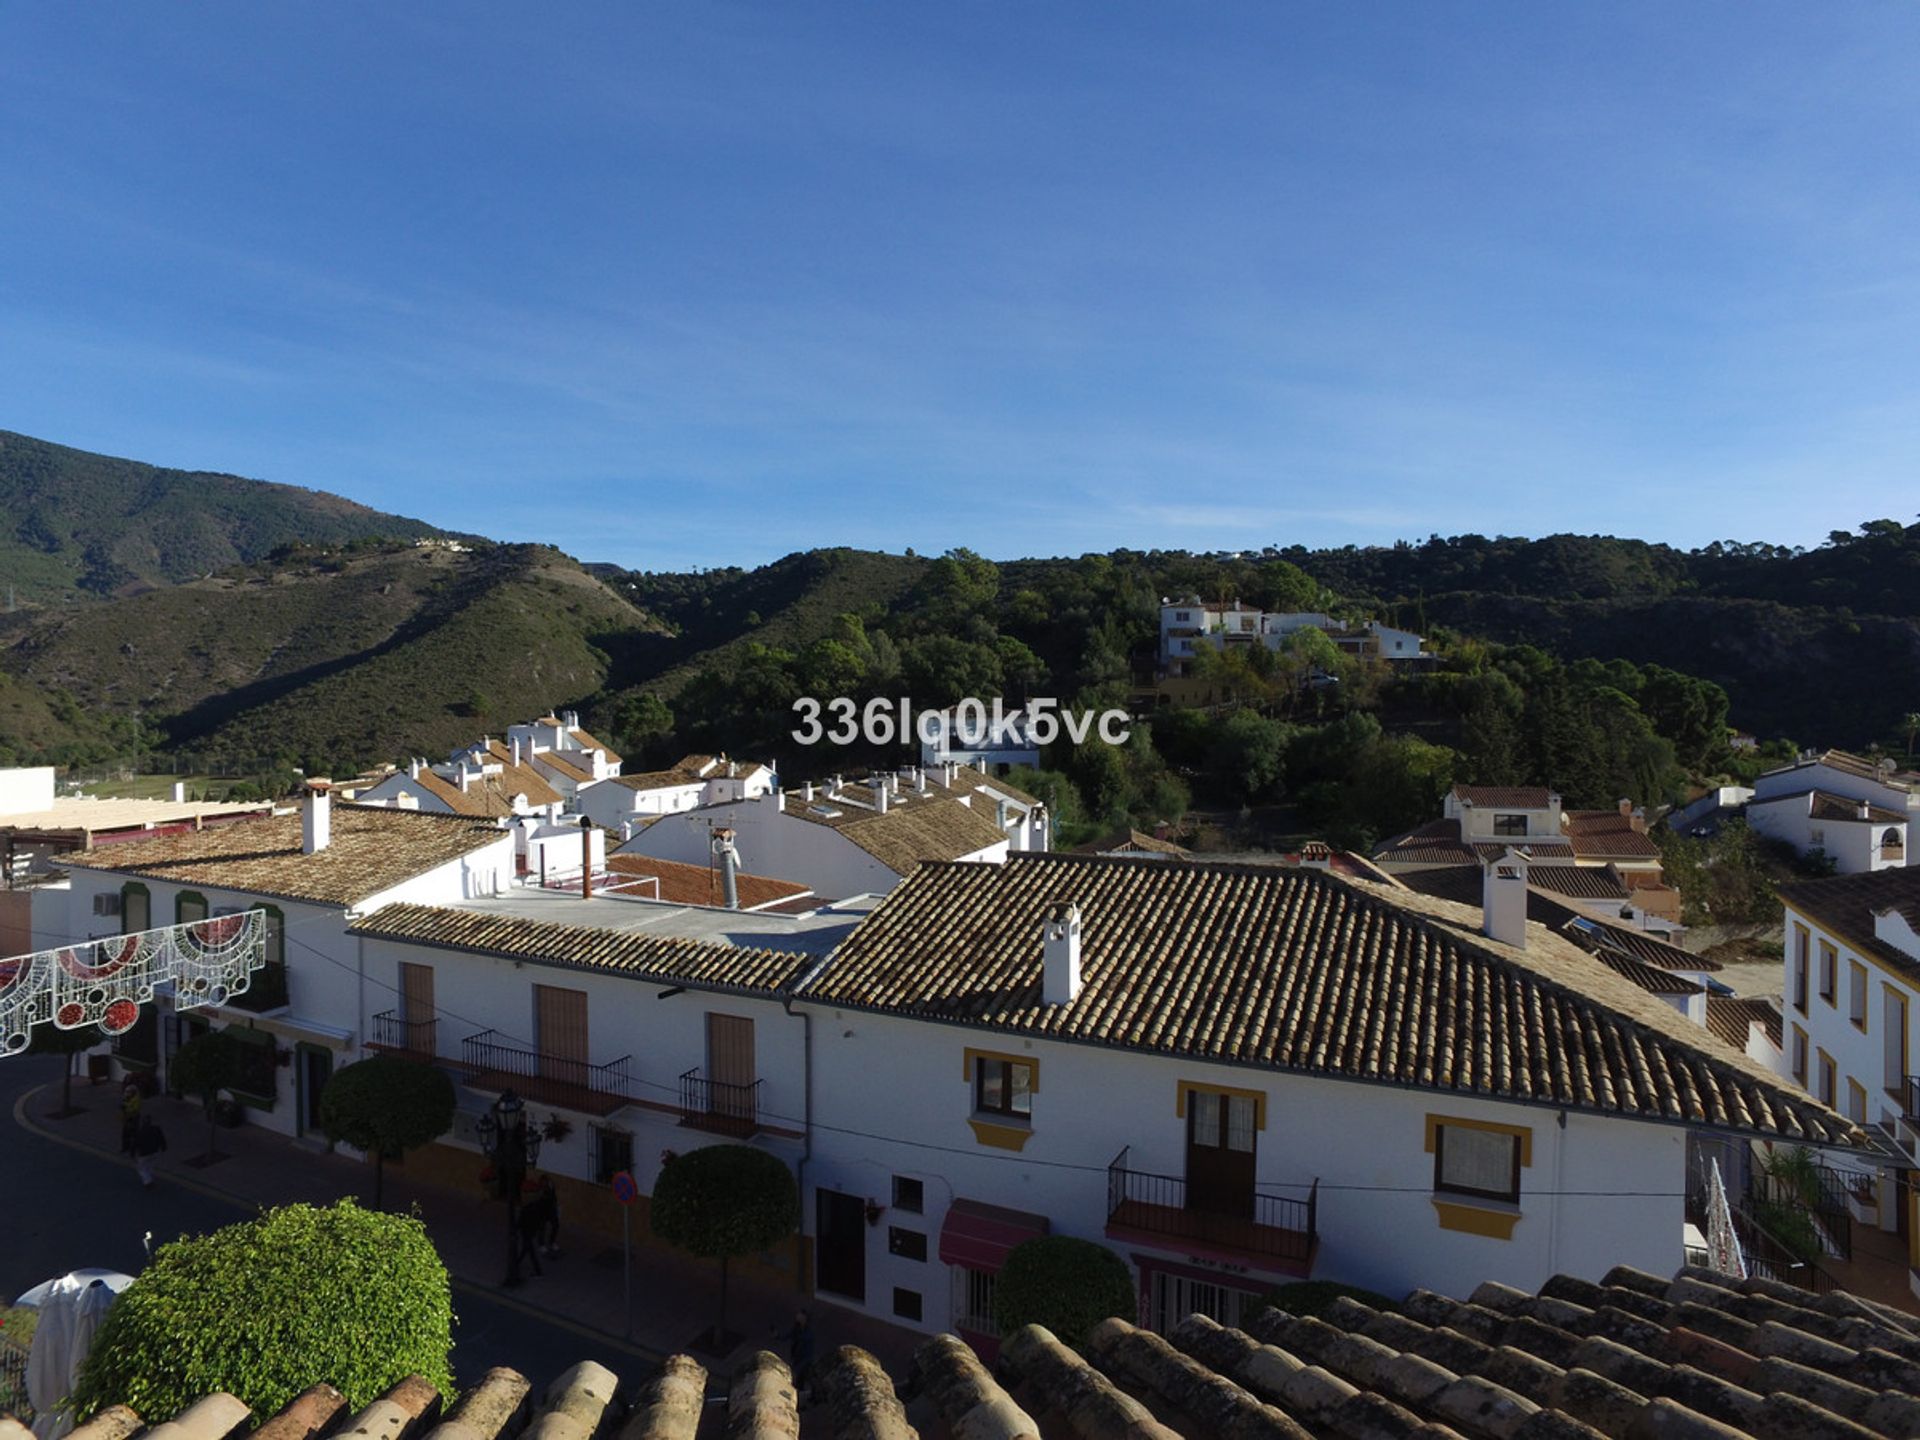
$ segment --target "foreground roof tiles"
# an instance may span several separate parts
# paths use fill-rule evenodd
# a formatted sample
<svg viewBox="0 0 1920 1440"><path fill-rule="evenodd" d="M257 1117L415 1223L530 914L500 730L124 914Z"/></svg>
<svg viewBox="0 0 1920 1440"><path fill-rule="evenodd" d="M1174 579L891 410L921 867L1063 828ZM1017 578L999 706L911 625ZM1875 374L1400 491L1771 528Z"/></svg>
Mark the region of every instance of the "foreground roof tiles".
<svg viewBox="0 0 1920 1440"><path fill-rule="evenodd" d="M357 904L420 874L502 840L506 833L486 820L381 807L334 804L331 813L331 842L313 855L302 852L302 817L297 813L235 822L214 828L61 857L62 863L191 885L200 884L289 899L344 906Z"/></svg>
<svg viewBox="0 0 1920 1440"><path fill-rule="evenodd" d="M411 904L388 905L354 923L349 930L358 935L573 968L617 972L635 979L742 991L777 992L794 982L813 958L788 952L698 941L675 936L564 925L500 915Z"/></svg>
<svg viewBox="0 0 1920 1440"><path fill-rule="evenodd" d="M1374 1440L1665 1440L1843 1440L1920 1435L1920 1325L1914 1317L1838 1290L1823 1295L1687 1266L1670 1280L1621 1266L1594 1280L1556 1274L1535 1294L1490 1281L1462 1301L1419 1289L1390 1309L1340 1297L1315 1318L1267 1309L1235 1329L1194 1314L1162 1336L1112 1317L1070 1346L1037 1325L1012 1333L991 1369L958 1337L939 1335L918 1347L905 1374L891 1376L871 1353L847 1345L822 1358L805 1418L788 1365L763 1350L721 1376L681 1353L632 1384L592 1361L573 1366L531 1404L529 1382L511 1369L495 1369L449 1408L418 1376L405 1380L352 1417L336 1392L321 1382L253 1432L275 1440L337 1440L376 1434L391 1440L501 1440L619 1435L624 1440L695 1440L695 1435L787 1440L805 1433L875 1440ZM143 1432L176 1440L217 1440L257 1419L238 1398L214 1394L175 1417L143 1417L117 1405L74 1432L78 1440L126 1440ZM0 1419L0 1440L24 1440L26 1431Z"/></svg>
<svg viewBox="0 0 1920 1440"><path fill-rule="evenodd" d="M1646 1119L1694 1123L1842 1145L1864 1143L1858 1128L1718 1041L1545 926L1531 926L1526 950L1497 944L1478 934L1479 910L1308 869L1105 857L1021 855L1001 865L927 865L912 875L860 926L802 992L815 1001L1078 1042L1537 1102ZM1070 1004L1046 1005L1042 998L1042 918L1063 902L1077 904L1082 919L1082 991Z"/></svg>

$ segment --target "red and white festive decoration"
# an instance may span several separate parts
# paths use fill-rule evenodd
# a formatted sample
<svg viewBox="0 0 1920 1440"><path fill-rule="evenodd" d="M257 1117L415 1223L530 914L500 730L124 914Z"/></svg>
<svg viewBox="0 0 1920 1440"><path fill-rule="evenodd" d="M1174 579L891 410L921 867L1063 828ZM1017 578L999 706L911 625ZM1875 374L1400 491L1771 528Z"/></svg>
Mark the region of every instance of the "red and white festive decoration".
<svg viewBox="0 0 1920 1440"><path fill-rule="evenodd" d="M25 1051L35 1025L50 1023L67 1031L95 1024L108 1035L120 1034L137 1022L140 1005L151 1001L157 989L169 986L178 1010L220 1004L249 987L252 973L266 963L267 920L263 911L253 911L87 941L0 961L0 1057Z"/></svg>

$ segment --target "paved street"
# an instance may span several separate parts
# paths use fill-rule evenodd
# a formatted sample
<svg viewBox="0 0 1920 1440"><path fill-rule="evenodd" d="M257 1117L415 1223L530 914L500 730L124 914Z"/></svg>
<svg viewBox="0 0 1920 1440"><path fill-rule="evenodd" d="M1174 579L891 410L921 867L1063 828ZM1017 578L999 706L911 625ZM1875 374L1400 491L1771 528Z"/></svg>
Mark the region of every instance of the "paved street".
<svg viewBox="0 0 1920 1440"><path fill-rule="evenodd" d="M143 1190L129 1165L29 1133L15 1121L15 1106L26 1092L42 1084L58 1085L59 1061L36 1057L0 1061L0 1212L5 1228L0 1245L0 1290L8 1299L42 1280L82 1266L105 1266L136 1274L144 1262L143 1235L150 1231L156 1245L183 1233L202 1232L246 1217L251 1211L243 1205L189 1189L167 1174L150 1190ZM462 1387L475 1383L492 1365L511 1365L542 1387L578 1359L595 1359L629 1382L650 1373L653 1364L633 1351L491 1297L478 1287L456 1284L455 1378ZM90 1111L113 1109L118 1091L77 1082L74 1093L77 1105ZM176 1146L191 1151L195 1136L177 1134Z"/></svg>

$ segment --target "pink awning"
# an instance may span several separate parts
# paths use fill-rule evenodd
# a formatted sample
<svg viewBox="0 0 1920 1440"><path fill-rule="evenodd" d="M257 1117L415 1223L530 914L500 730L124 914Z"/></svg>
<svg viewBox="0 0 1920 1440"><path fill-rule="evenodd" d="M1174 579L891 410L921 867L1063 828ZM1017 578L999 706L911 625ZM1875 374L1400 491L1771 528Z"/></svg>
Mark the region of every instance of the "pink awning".
<svg viewBox="0 0 1920 1440"><path fill-rule="evenodd" d="M1050 1221L1044 1216L960 1198L949 1207L940 1235L938 1252L941 1262L997 1274L1010 1250L1025 1240L1050 1233Z"/></svg>

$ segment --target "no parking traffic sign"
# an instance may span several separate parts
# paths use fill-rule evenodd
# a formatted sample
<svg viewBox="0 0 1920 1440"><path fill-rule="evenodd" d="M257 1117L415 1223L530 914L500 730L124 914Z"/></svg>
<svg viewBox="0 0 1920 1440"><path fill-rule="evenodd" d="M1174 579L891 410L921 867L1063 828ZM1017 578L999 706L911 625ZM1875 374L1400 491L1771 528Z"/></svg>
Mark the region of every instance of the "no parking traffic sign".
<svg viewBox="0 0 1920 1440"><path fill-rule="evenodd" d="M617 1202L624 1206L631 1206L636 1204L639 1198L639 1190L631 1172L623 1170L615 1173L610 1182L612 1193Z"/></svg>

